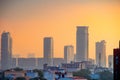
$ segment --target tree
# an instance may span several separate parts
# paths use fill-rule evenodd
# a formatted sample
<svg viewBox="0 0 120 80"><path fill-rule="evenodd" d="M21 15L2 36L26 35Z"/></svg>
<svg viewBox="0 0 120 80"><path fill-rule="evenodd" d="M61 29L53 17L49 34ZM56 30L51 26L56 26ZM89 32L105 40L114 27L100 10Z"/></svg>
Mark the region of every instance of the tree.
<svg viewBox="0 0 120 80"><path fill-rule="evenodd" d="M38 73L39 77L44 77L43 72L44 71L36 69L34 70L33 71Z"/></svg>
<svg viewBox="0 0 120 80"><path fill-rule="evenodd" d="M14 80L27 80L23 77L18 77Z"/></svg>
<svg viewBox="0 0 120 80"><path fill-rule="evenodd" d="M86 79L90 80L90 76L91 72L87 69L82 69L82 70L75 72L73 72L73 76L77 76L86 78Z"/></svg>
<svg viewBox="0 0 120 80"><path fill-rule="evenodd" d="M29 80L39 80L39 78L32 78Z"/></svg>
<svg viewBox="0 0 120 80"><path fill-rule="evenodd" d="M13 69L13 70L18 71L23 71L23 69L18 67L14 68Z"/></svg>
<svg viewBox="0 0 120 80"><path fill-rule="evenodd" d="M34 69L33 71L38 73L39 77L40 80L46 80L44 77L43 71L42 70ZM35 80L35 79L34 78L34 80Z"/></svg>
<svg viewBox="0 0 120 80"><path fill-rule="evenodd" d="M107 70L105 71L97 73L100 75L100 80L113 80L113 73Z"/></svg>

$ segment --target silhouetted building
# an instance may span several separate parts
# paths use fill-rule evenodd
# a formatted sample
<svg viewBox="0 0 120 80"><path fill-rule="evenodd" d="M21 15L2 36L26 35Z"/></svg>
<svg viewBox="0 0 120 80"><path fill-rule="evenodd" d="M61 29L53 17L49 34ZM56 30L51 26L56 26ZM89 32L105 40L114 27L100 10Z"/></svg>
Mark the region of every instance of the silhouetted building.
<svg viewBox="0 0 120 80"><path fill-rule="evenodd" d="M88 27L86 26L79 26L77 27L76 40L76 61L78 62L83 61L87 61L88 59L88 34L89 36L88 31Z"/></svg>
<svg viewBox="0 0 120 80"><path fill-rule="evenodd" d="M96 65L98 65L100 67L106 67L106 43L103 39L101 42L96 42Z"/></svg>
<svg viewBox="0 0 120 80"><path fill-rule="evenodd" d="M115 49L114 50L114 80L120 80L120 41L119 44L119 48Z"/></svg>
<svg viewBox="0 0 120 80"><path fill-rule="evenodd" d="M113 69L113 55L109 55L108 58L108 64L109 68Z"/></svg>
<svg viewBox="0 0 120 80"><path fill-rule="evenodd" d="M3 32L1 36L1 69L4 70L11 68L12 56L12 39L9 32Z"/></svg>
<svg viewBox="0 0 120 80"><path fill-rule="evenodd" d="M64 46L64 57L65 63L71 63L69 62L74 61L74 47L71 45L67 45L69 46Z"/></svg>
<svg viewBox="0 0 120 80"><path fill-rule="evenodd" d="M44 60L47 65L48 63L48 66L53 66L53 38L51 37L45 37L44 40Z"/></svg>

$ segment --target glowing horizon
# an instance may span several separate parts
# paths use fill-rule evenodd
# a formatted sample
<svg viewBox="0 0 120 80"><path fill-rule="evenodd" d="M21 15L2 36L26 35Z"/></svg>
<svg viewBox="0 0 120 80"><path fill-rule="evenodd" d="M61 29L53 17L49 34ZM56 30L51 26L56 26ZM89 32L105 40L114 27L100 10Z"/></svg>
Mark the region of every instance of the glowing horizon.
<svg viewBox="0 0 120 80"><path fill-rule="evenodd" d="M10 2L9 0L8 1L5 5L0 5L2 12L0 16L0 35L5 30L11 33L11 35L13 39L13 55L18 54L22 56L22 57L26 57L29 53L33 53L38 57L43 57L43 38L49 36L53 37L54 43L54 57L63 57L64 53L63 50L65 45L72 45L74 46L74 50L76 53L76 26L89 26L89 57L94 59L95 57L95 42L103 40L107 41L106 46L106 51L107 57L113 53L113 48L119 47L118 46L118 45L120 38L119 33L120 35L120 5L119 1L117 2L116 0L112 2L107 1L105 2L82 2L78 0L74 0L69 1L69 0L64 1L64 0L59 1L51 0L52 1L46 0L47 1L39 0L33 0L35 1L29 0L30 1L24 0L20 1L14 0Z"/></svg>

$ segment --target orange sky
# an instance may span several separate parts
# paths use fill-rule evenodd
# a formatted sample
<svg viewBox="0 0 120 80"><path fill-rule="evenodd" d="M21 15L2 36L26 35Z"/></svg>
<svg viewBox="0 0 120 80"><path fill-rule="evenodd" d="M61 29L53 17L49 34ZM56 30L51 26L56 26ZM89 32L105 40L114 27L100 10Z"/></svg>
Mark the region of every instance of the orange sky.
<svg viewBox="0 0 120 80"><path fill-rule="evenodd" d="M91 58L95 58L95 43L96 41L105 40L107 43L106 48L107 46L107 55L109 55L113 53L113 48L119 47L118 46L118 42L120 39L120 3L116 1L104 1L106 2L100 1L102 2L95 1L89 2L86 0L86 2L82 2L82 0L11 0L11 2L8 0L8 2L3 3L7 5L1 5L2 7L0 8L2 12L1 11L0 20L0 35L4 30L10 32L13 39L13 55L16 54L20 54L20 56L25 57L30 53L34 53L38 57L42 57L43 55L43 38L48 36L52 36L54 39L54 56L57 57L63 57L63 53L64 45L72 45L76 46L76 26L89 26L89 57Z"/></svg>

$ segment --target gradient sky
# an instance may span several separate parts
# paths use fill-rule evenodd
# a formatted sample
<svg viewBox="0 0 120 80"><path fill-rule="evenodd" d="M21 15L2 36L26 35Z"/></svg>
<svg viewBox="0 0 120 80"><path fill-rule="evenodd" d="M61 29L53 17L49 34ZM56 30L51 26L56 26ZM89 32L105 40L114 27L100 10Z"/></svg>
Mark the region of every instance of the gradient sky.
<svg viewBox="0 0 120 80"><path fill-rule="evenodd" d="M13 39L13 55L18 53L21 57L25 57L30 53L35 53L36 57L42 57L43 55L43 38L46 37L50 36L54 38L54 56L57 57L63 57L63 53L64 45L74 45L75 49L76 43L76 26L89 26L89 57L91 58L95 58L95 42L103 40L104 40L108 43L106 45L107 55L109 55L113 53L113 48L119 47L118 46L118 42L120 39L120 4L119 0L102 0L98 1L94 0L0 0L0 35L4 30L10 32ZM75 51L76 53L76 48Z"/></svg>

